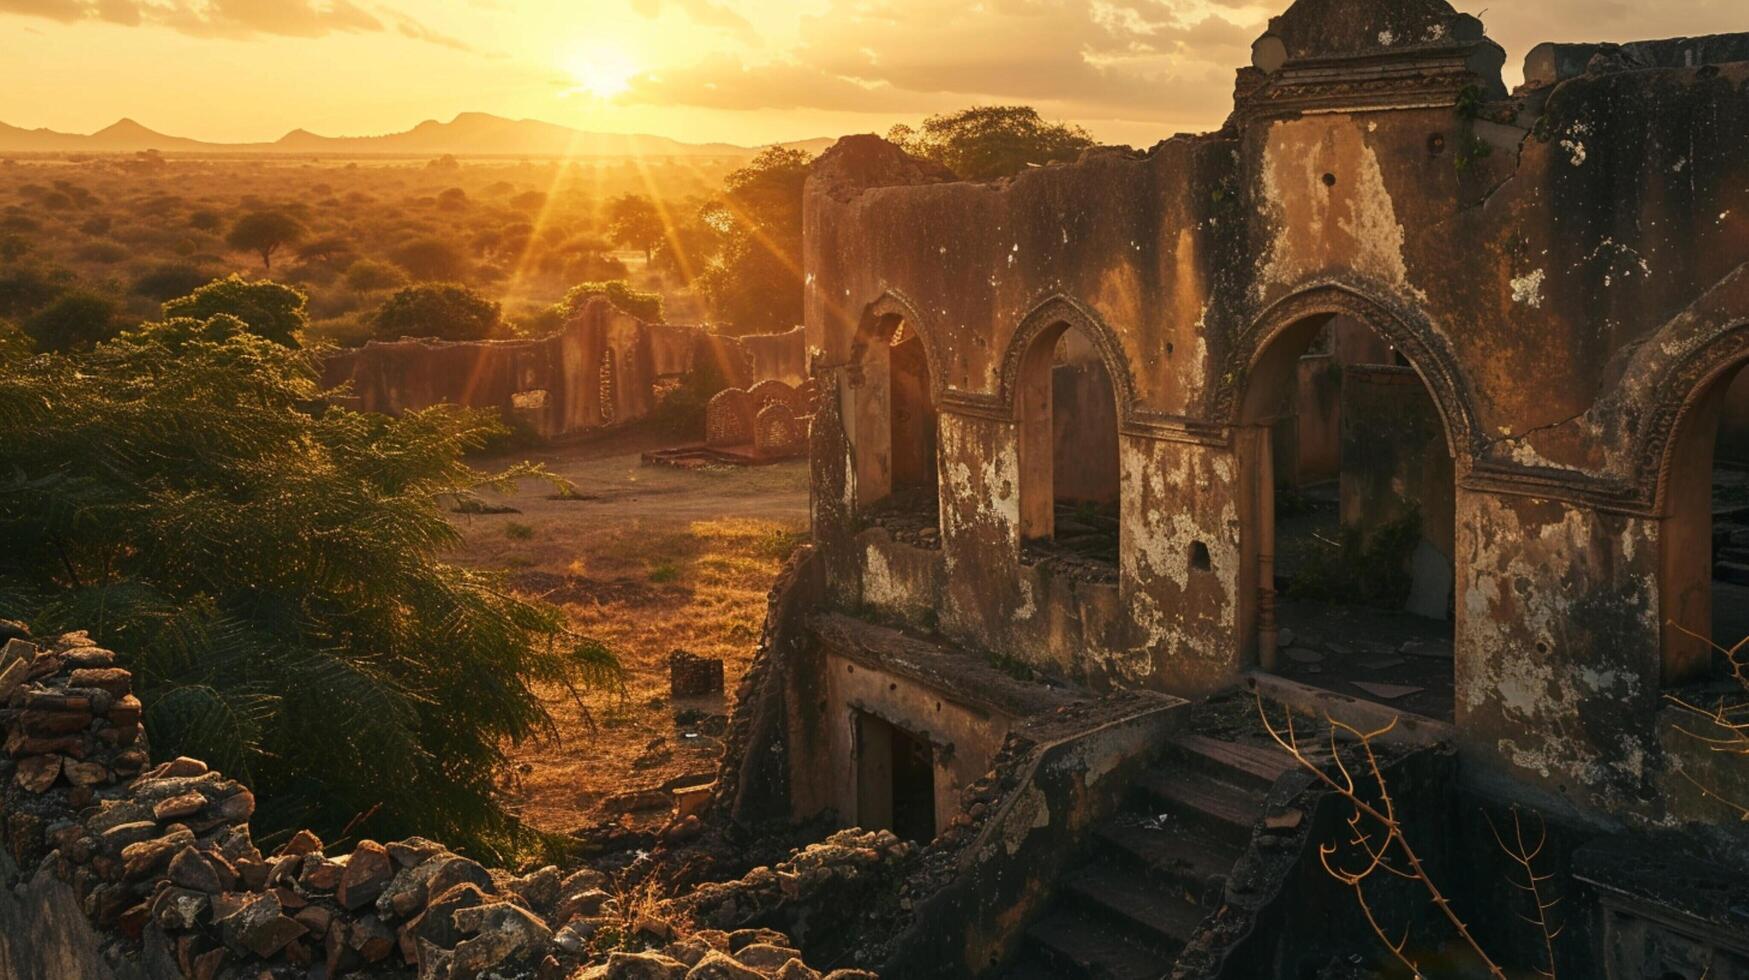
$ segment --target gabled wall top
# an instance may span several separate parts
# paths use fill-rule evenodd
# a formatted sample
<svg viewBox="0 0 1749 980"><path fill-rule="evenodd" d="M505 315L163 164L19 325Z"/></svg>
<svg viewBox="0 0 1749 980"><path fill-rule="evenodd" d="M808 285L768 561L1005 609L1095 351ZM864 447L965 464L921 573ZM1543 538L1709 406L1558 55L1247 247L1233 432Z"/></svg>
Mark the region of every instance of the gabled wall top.
<svg viewBox="0 0 1749 980"><path fill-rule="evenodd" d="M1458 12L1443 0L1297 0L1287 11L1271 20L1268 31L1255 47L1280 59L1273 64L1256 65L1269 73L1285 62L1396 53L1421 48L1445 48L1484 41L1482 23L1476 17Z"/></svg>
<svg viewBox="0 0 1749 980"><path fill-rule="evenodd" d="M1485 36L1481 20L1458 12L1443 0L1297 0L1287 11L1271 20L1268 31L1253 44L1253 67L1241 72L1236 108L1242 118L1269 118L1305 113L1437 107L1455 105L1467 88L1490 100L1506 95L1500 75L1505 51Z"/></svg>

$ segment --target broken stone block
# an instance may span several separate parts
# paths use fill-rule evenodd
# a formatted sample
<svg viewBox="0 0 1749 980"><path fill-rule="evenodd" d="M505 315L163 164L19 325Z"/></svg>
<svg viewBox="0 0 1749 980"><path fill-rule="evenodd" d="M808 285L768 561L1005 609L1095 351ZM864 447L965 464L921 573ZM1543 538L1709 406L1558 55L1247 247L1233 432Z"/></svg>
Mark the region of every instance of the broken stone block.
<svg viewBox="0 0 1749 980"><path fill-rule="evenodd" d="M276 954L292 941L306 934L307 930L302 923L284 914L278 899L271 892L248 897L240 907L215 923L220 928L224 943L234 952L241 954L246 952L266 959Z"/></svg>
<svg viewBox="0 0 1749 980"><path fill-rule="evenodd" d="M20 787L29 792L41 794L49 790L61 775L63 760L61 756L52 754L26 758L19 761L15 775L15 780Z"/></svg>
<svg viewBox="0 0 1749 980"><path fill-rule="evenodd" d="M462 936L454 921L455 912L463 909L487 904L492 899L473 882L461 882L436 895L422 914L407 925L409 929L422 943L428 943L440 950L452 949Z"/></svg>
<svg viewBox="0 0 1749 980"><path fill-rule="evenodd" d="M457 980L470 980L512 963L536 961L543 956L553 934L547 924L528 910L508 901L457 910L452 917L458 930L474 935L455 946L451 961L451 977Z"/></svg>
<svg viewBox="0 0 1749 980"><path fill-rule="evenodd" d="M131 689L131 674L125 669L110 667L108 668L85 668L73 670L69 677L69 686L83 688L94 688L105 691L119 698L129 694Z"/></svg>
<svg viewBox="0 0 1749 980"><path fill-rule="evenodd" d="M722 692L724 688L723 662L719 659L700 657L683 650L675 650L670 654L669 661L671 688L671 696L677 698L703 696Z"/></svg>
<svg viewBox="0 0 1749 980"><path fill-rule="evenodd" d="M397 948L397 938L394 932L390 929L375 915L367 915L352 924L348 938L348 943L366 963L376 963L386 959Z"/></svg>
<svg viewBox="0 0 1749 980"><path fill-rule="evenodd" d="M153 807L153 817L160 822L169 821L191 816L199 812L206 804L206 799L201 793L187 793L158 801Z"/></svg>
<svg viewBox="0 0 1749 980"><path fill-rule="evenodd" d="M614 952L610 956L602 977L606 980L679 980L687 975L688 967L679 961L659 953L650 952L636 953Z"/></svg>
<svg viewBox="0 0 1749 980"><path fill-rule="evenodd" d="M707 955L685 975L688 980L766 980L762 973L721 952L713 951Z"/></svg>
<svg viewBox="0 0 1749 980"><path fill-rule="evenodd" d="M389 883L394 870L388 850L376 842L365 840L360 842L346 861L336 893L336 899L341 906L349 910L355 910L375 902Z"/></svg>
<svg viewBox="0 0 1749 980"><path fill-rule="evenodd" d="M800 951L786 946L767 943L754 943L742 948L735 956L735 959L747 966L764 971L775 971L793 959L800 959L802 955Z"/></svg>
<svg viewBox="0 0 1749 980"><path fill-rule="evenodd" d="M179 851L170 861L168 872L171 883L184 888L208 894L215 894L225 890L225 883L214 862L191 845Z"/></svg>
<svg viewBox="0 0 1749 980"><path fill-rule="evenodd" d="M127 879L136 880L158 870L166 864L175 853L196 842L192 831L179 825L174 825L169 832L159 838L130 845L122 850L123 874Z"/></svg>

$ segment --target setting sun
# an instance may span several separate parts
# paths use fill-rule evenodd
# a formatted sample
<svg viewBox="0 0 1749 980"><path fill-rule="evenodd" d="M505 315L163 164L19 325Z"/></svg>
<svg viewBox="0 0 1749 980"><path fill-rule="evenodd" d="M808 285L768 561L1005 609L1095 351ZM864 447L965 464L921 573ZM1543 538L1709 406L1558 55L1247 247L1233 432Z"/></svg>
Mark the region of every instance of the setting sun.
<svg viewBox="0 0 1749 980"><path fill-rule="evenodd" d="M576 85L570 90L577 94L585 94L597 99L610 100L627 92L640 67L624 50L605 46L596 46L576 53L567 61L566 67Z"/></svg>

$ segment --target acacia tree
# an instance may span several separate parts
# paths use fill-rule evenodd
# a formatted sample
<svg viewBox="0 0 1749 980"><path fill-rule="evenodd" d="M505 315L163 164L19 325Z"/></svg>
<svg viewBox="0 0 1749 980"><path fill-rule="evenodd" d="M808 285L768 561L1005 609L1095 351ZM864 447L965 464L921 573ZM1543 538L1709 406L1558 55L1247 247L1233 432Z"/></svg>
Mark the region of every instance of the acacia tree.
<svg viewBox="0 0 1749 980"><path fill-rule="evenodd" d="M612 238L615 243L627 248L635 248L644 252L647 264L651 259L655 250L664 239L666 226L661 212L650 198L634 194L627 194L613 200L609 206L609 219Z"/></svg>
<svg viewBox="0 0 1749 980"><path fill-rule="evenodd" d="M902 125L893 127L887 138L912 154L938 162L965 180L981 180L1013 175L1029 167L1076 158L1081 151L1095 144L1087 132L1078 126L1045 122L1031 106L976 106L955 112L929 116L918 130Z"/></svg>
<svg viewBox="0 0 1749 980"><path fill-rule="evenodd" d="M226 237L226 241L233 249L255 252L261 256L264 268L270 270L273 255L282 248L296 244L304 235L303 225L290 216L279 211L256 211L240 218Z"/></svg>
<svg viewBox="0 0 1749 980"><path fill-rule="evenodd" d="M256 824L264 839L307 824L331 839L347 827L385 840L417 830L501 859L522 834L494 790L507 744L552 731L536 685L615 685L618 667L604 646L571 632L560 609L512 596L500 577L448 563L443 555L460 540L445 503L536 470L525 467L492 476L469 468L460 455L505 430L494 415L445 405L395 418L323 406L317 357L258 337L233 317L149 323L79 355L6 356L0 374L0 591L7 616L26 619L39 632L86 628L133 670L155 750L205 758L251 785L263 802Z"/></svg>

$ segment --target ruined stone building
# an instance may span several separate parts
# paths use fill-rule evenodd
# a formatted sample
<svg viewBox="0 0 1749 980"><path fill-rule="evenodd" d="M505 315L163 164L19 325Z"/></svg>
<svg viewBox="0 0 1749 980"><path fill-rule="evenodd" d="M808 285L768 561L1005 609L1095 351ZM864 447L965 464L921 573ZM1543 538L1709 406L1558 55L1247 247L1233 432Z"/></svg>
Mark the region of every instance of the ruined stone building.
<svg viewBox="0 0 1749 980"><path fill-rule="evenodd" d="M745 753L728 761L735 813L827 818L924 841L965 838L935 902L938 934L909 965L924 974L1160 976L1209 943L1212 908L1246 906L1229 877L1225 898L1196 894L1243 855L1285 758L1190 728L1199 700L1234 689L1372 726L1397 717L1393 738L1452 746L1448 786L1498 804L1525 804L1570 829L1573 876L1591 889L1579 976L1749 977L1749 920L1656 894L1624 855L1648 834L1736 821L1719 796L1749 796L1744 762L1690 739L1673 700L1729 690L1723 646L1749 635L1749 277L1749 34L1604 46L1543 44L1527 55L1524 85L1507 92L1503 49L1441 0L1298 0L1256 41L1225 128L1136 151L1110 147L1001 181L966 182L873 136L844 139L819 161L806 189L806 327L820 399L812 429L815 554L784 582L741 716ZM1201 826L1192 858L1112 817L1128 807ZM1309 976L1280 960L1283 938L1317 931L1289 917L1268 971L1226 976ZM1722 865L1729 847L1706 844L1699 865Z"/></svg>
<svg viewBox="0 0 1749 980"><path fill-rule="evenodd" d="M728 389L747 392L762 383L794 392L807 382L802 331L734 338L720 335L702 326L646 323L599 298L587 302L560 330L546 337L514 340L444 341L414 338L374 342L329 356L324 364L324 387L348 386L352 407L391 414L445 404L498 409L504 419L545 440L585 436L642 420L655 410L665 390L692 379L709 386L709 394ZM751 425L745 442L752 443Z"/></svg>

